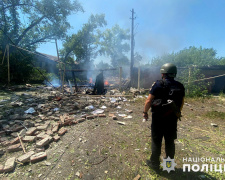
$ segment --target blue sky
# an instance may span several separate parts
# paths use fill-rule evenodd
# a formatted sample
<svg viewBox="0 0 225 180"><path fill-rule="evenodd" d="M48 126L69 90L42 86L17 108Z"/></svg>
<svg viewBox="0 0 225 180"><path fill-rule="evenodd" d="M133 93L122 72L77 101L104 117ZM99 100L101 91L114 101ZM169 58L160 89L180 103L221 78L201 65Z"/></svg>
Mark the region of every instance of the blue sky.
<svg viewBox="0 0 225 180"><path fill-rule="evenodd" d="M69 34L76 33L88 19L91 14L105 14L105 18L108 24L106 28L110 28L116 24L125 29L130 29L131 25L131 9L133 8L136 14L135 25L135 52L137 52L143 56L143 62L148 62L153 57L162 55L164 53L177 52L185 48L192 46L207 48L214 48L217 52L218 57L225 56L225 0L122 0L116 0L112 1L106 0L80 0L85 12L69 16L69 20L74 29L67 30ZM47 43L42 45L37 49L40 52L52 55L56 55L55 43ZM108 61L103 57L98 57L97 61L103 60ZM59 41L59 48L62 48L62 44Z"/></svg>

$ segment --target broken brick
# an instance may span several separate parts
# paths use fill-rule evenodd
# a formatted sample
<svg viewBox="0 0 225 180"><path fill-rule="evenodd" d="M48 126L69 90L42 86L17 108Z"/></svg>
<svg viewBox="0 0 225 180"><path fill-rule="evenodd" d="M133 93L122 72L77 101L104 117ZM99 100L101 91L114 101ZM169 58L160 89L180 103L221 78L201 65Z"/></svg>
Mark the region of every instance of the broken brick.
<svg viewBox="0 0 225 180"><path fill-rule="evenodd" d="M49 125L40 125L42 126L37 126L37 130L41 130L39 131L43 130L46 130L48 126Z"/></svg>
<svg viewBox="0 0 225 180"><path fill-rule="evenodd" d="M34 163L42 160L46 158L47 156L46 152L40 152L36 154L35 154L30 157L31 163Z"/></svg>
<svg viewBox="0 0 225 180"><path fill-rule="evenodd" d="M87 120L94 119L94 116L86 116L86 118Z"/></svg>
<svg viewBox="0 0 225 180"><path fill-rule="evenodd" d="M39 133L37 136L36 134L37 139L44 139L45 138L47 134L44 132Z"/></svg>
<svg viewBox="0 0 225 180"><path fill-rule="evenodd" d="M125 110L129 113L133 113L133 110L127 110L127 109Z"/></svg>
<svg viewBox="0 0 225 180"><path fill-rule="evenodd" d="M30 127L26 133L26 135L30 136L38 129L35 127L31 127L31 129Z"/></svg>
<svg viewBox="0 0 225 180"><path fill-rule="evenodd" d="M41 131L36 131L31 135L34 136L38 136L36 135L40 134Z"/></svg>
<svg viewBox="0 0 225 180"><path fill-rule="evenodd" d="M86 118L88 116L85 114L80 117L82 118Z"/></svg>
<svg viewBox="0 0 225 180"><path fill-rule="evenodd" d="M117 123L121 125L125 125L126 123L125 122L117 121Z"/></svg>
<svg viewBox="0 0 225 180"><path fill-rule="evenodd" d="M58 131L58 135L60 136L64 135L67 131L67 129L63 127Z"/></svg>
<svg viewBox="0 0 225 180"><path fill-rule="evenodd" d="M14 170L15 166L15 161L16 159L17 158L13 157L9 159L8 158L5 164L4 169L3 171L7 173L8 172L10 172Z"/></svg>
<svg viewBox="0 0 225 180"><path fill-rule="evenodd" d="M104 114L99 114L98 117L106 117L106 115Z"/></svg>
<svg viewBox="0 0 225 180"><path fill-rule="evenodd" d="M22 150L22 148L20 144L21 143L13 145L12 145L7 148L7 151L10 152L16 152Z"/></svg>
<svg viewBox="0 0 225 180"><path fill-rule="evenodd" d="M43 147L49 144L50 140L49 137L47 137L45 138L40 141L36 143L36 147Z"/></svg>
<svg viewBox="0 0 225 180"><path fill-rule="evenodd" d="M14 128L13 127L13 132L17 132L22 130L23 129L25 128L22 126L18 126Z"/></svg>
<svg viewBox="0 0 225 180"><path fill-rule="evenodd" d="M54 142L57 142L60 138L60 136L59 135L55 135L53 138Z"/></svg>
<svg viewBox="0 0 225 180"><path fill-rule="evenodd" d="M37 127L42 125L40 123L36 123L34 126Z"/></svg>
<svg viewBox="0 0 225 180"><path fill-rule="evenodd" d="M80 123L85 121L87 119L83 118L80 118L82 119L78 119L77 122Z"/></svg>
<svg viewBox="0 0 225 180"><path fill-rule="evenodd" d="M4 141L0 144L2 144L2 146L7 146L11 144L10 141Z"/></svg>
<svg viewBox="0 0 225 180"><path fill-rule="evenodd" d="M54 133L50 130L48 130L47 129L46 134L52 136L53 134Z"/></svg>
<svg viewBox="0 0 225 180"><path fill-rule="evenodd" d="M66 120L65 121L62 125L63 126L69 126L73 124L74 122L71 120L68 119Z"/></svg>
<svg viewBox="0 0 225 180"><path fill-rule="evenodd" d="M140 180L141 178L142 177L138 174L133 180Z"/></svg>
<svg viewBox="0 0 225 180"><path fill-rule="evenodd" d="M41 148L36 148L35 150L37 153L42 152L46 151L45 150L45 148L43 147L39 147Z"/></svg>
<svg viewBox="0 0 225 180"><path fill-rule="evenodd" d="M109 112L109 117L111 117L116 116L114 114L110 113Z"/></svg>
<svg viewBox="0 0 225 180"><path fill-rule="evenodd" d="M65 120L65 118L64 114L63 116L60 116L60 119L63 124Z"/></svg>
<svg viewBox="0 0 225 180"><path fill-rule="evenodd" d="M34 151L31 151L23 155L16 159L20 162L23 163L29 162L30 161L30 157L34 154Z"/></svg>
<svg viewBox="0 0 225 180"><path fill-rule="evenodd" d="M59 128L59 124L58 123L54 125L52 129L53 134L54 133L57 132Z"/></svg>
<svg viewBox="0 0 225 180"><path fill-rule="evenodd" d="M23 142L33 142L38 138L35 136L26 136L23 138Z"/></svg>

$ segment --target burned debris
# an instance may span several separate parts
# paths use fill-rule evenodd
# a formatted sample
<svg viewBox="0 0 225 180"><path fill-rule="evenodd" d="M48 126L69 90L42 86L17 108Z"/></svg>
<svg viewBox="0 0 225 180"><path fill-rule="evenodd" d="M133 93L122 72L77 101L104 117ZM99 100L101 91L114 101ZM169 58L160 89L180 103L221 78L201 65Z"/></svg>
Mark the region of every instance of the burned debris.
<svg viewBox="0 0 225 180"><path fill-rule="evenodd" d="M108 96L90 96L83 93L82 92L71 94L70 89L66 86L64 86L64 93L61 93L61 88L55 89L48 87L42 86L30 87L26 87L26 93L20 93L20 91L15 92L11 99L1 100L1 108L4 112L4 114L0 116L0 122L1 126L0 133L1 134L0 141L0 173L7 173L12 171L18 166L26 165L28 163L35 163L46 159L48 155L48 149L51 148L51 144L57 143L68 130L67 126L73 126L88 120L93 120L97 118L108 118L117 121L118 125L128 125L126 119L132 118L132 110L129 110L129 106L130 100L127 98L131 96L125 96L116 89L108 90ZM108 109L114 109L113 113Z"/></svg>

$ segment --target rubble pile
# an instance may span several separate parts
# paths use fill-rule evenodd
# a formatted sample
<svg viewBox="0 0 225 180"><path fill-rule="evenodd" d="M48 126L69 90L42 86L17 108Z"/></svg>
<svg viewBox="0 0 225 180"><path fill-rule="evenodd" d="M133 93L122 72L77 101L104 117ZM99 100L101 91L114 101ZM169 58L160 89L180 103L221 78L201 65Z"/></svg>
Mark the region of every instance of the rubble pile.
<svg viewBox="0 0 225 180"><path fill-rule="evenodd" d="M5 173L13 171L17 164L23 165L27 163L35 163L47 158L48 151L47 150L51 142L57 143L60 139L67 131L66 126L76 125L85 121L97 118L104 118L108 117L113 120L124 119L131 119L132 110L128 110L125 106L129 106L129 101L124 97L107 97L103 96L97 97L93 97L81 95L60 94L60 91L55 91L50 87L38 87L38 92L27 91L29 93L16 94L9 100L3 100L6 102L10 103L10 108L4 108L4 104L0 110L4 110L4 114L0 116L0 161L0 173ZM126 123L121 121L116 122L121 125L126 125ZM109 108L115 108L115 112L109 111ZM113 93L119 95L118 91L114 90Z"/></svg>

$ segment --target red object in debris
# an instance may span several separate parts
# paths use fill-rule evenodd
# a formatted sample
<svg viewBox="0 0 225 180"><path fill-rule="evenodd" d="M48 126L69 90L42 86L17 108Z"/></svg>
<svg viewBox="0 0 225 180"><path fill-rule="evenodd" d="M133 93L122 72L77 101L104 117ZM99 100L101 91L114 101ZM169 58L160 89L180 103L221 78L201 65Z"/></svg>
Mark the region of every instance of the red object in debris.
<svg viewBox="0 0 225 180"><path fill-rule="evenodd" d="M105 80L104 85L107 85L105 86L109 85L109 84L108 80Z"/></svg>
<svg viewBox="0 0 225 180"><path fill-rule="evenodd" d="M92 84L93 82L92 78L91 77L89 83Z"/></svg>
<svg viewBox="0 0 225 180"><path fill-rule="evenodd" d="M59 97L55 97L54 99L55 101L59 101L63 98Z"/></svg>

